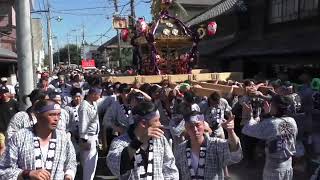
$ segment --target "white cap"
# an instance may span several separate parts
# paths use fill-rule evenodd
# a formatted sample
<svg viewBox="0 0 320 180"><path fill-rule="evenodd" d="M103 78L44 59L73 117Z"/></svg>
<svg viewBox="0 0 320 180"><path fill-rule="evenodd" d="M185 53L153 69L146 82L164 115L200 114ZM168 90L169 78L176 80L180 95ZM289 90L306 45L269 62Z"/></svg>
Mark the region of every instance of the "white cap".
<svg viewBox="0 0 320 180"><path fill-rule="evenodd" d="M7 81L9 80L5 77L2 77L1 79L2 83L3 81Z"/></svg>

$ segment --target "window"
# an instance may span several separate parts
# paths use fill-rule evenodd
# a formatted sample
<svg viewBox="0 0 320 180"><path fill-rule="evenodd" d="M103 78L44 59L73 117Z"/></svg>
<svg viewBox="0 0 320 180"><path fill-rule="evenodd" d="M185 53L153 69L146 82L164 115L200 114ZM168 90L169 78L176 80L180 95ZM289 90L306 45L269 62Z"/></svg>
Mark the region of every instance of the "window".
<svg viewBox="0 0 320 180"><path fill-rule="evenodd" d="M319 10L319 0L270 0L270 4L269 23L278 23L301 19L318 15Z"/></svg>
<svg viewBox="0 0 320 180"><path fill-rule="evenodd" d="M9 9L8 5L4 4L0 4L0 27L4 27L8 26L9 22Z"/></svg>

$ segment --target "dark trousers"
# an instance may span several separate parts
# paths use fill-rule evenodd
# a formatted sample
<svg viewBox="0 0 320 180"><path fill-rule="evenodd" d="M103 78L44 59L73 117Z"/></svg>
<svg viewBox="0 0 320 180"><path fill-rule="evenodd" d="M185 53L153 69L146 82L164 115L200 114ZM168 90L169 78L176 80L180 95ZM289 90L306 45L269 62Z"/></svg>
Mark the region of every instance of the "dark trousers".
<svg viewBox="0 0 320 180"><path fill-rule="evenodd" d="M244 160L249 161L247 162L251 162L254 161L255 153L256 146L259 140L253 137L252 137L242 134L241 139L241 143L243 152Z"/></svg>

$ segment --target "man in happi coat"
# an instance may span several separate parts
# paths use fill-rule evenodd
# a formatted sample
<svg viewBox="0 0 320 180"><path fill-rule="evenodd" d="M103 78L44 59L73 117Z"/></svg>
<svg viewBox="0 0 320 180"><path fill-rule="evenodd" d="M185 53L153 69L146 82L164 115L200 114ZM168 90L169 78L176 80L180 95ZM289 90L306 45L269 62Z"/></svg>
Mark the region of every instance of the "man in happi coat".
<svg viewBox="0 0 320 180"><path fill-rule="evenodd" d="M61 113L60 120L58 124L58 129L66 131L68 133L70 129L70 118L69 114L65 109L65 107L62 107L61 109ZM56 92L52 92L48 94L49 98L50 99L55 101L60 105L62 106L62 98L60 94ZM70 137L70 134L69 135Z"/></svg>
<svg viewBox="0 0 320 180"><path fill-rule="evenodd" d="M33 127L25 128L20 130L12 136L8 142L7 148L4 156L0 163L0 180L23 179L36 179L47 180L51 179L58 180L70 180L74 179L76 172L76 157L74 147L64 131L56 129L60 118L61 108L59 104L51 100L40 100L34 107L35 114L38 121Z"/></svg>
<svg viewBox="0 0 320 180"><path fill-rule="evenodd" d="M100 127L97 106L97 101L100 97L102 90L98 88L93 87L89 89L88 94L86 98L80 105L79 110L78 108L79 122L80 146L80 154L81 162L83 169L83 180L93 180L95 174L98 158L97 145L98 147L98 136L100 129Z"/></svg>
<svg viewBox="0 0 320 180"><path fill-rule="evenodd" d="M179 170L181 180L224 180L224 173L223 168L230 164L239 162L242 158L242 152L239 139L233 130L234 126L234 121L233 123L234 116L231 116L223 125L228 133L228 139L222 139L214 137L210 137L204 134L205 128L204 120L204 116L198 112L194 111L184 117L186 124L185 126L190 139L180 144L177 150L175 155L176 159L176 164Z"/></svg>
<svg viewBox="0 0 320 180"><path fill-rule="evenodd" d="M169 144L163 134L165 133L161 129L162 126L160 122L160 114L153 103L149 102L142 102L133 109L134 120L134 124L130 126L127 133L117 138L112 143L107 158L107 164L112 173L120 179L131 180L164 180L162 179L171 180L175 180L179 179L179 174L175 163L175 159Z"/></svg>
<svg viewBox="0 0 320 180"><path fill-rule="evenodd" d="M257 121L253 119L249 120L242 130L242 133L253 137L261 139L266 141L265 153L266 157L264 169L263 174L263 180L292 180L293 178L292 158L296 152L296 137L298 132L298 128L296 123L294 119L288 115L288 111L290 111L291 100L289 97L277 95L272 98L271 105L267 104L265 106L265 112L270 113L271 117L261 121Z"/></svg>
<svg viewBox="0 0 320 180"><path fill-rule="evenodd" d="M77 158L80 153L79 148L80 139L79 132L79 119L78 110L83 99L82 91L81 88L73 88L71 91L72 99L71 103L66 106L65 108L68 113L69 113L70 121L70 127L69 131L71 134L71 141L72 141L76 151L77 155Z"/></svg>

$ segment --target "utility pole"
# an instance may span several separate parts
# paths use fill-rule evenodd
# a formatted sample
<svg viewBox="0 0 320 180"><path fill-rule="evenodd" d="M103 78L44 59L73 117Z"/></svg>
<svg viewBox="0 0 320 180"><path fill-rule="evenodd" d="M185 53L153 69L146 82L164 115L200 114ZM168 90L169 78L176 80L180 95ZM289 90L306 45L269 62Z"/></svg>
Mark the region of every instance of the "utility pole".
<svg viewBox="0 0 320 180"><path fill-rule="evenodd" d="M78 47L78 35L76 33L76 52L78 53L79 48Z"/></svg>
<svg viewBox="0 0 320 180"><path fill-rule="evenodd" d="M31 37L30 8L30 4L29 0L19 0L15 1L16 5L17 37L17 41L18 63L18 67L19 89L19 97L20 107L22 110L26 110L29 107L30 103L25 104L22 99L26 95L30 94L34 88L33 75L32 54Z"/></svg>
<svg viewBox="0 0 320 180"><path fill-rule="evenodd" d="M85 60L86 59L85 54L84 48L85 46L85 38L84 40L85 35L84 28L84 24L82 24L82 46L81 50L82 48L81 57L82 57L81 60Z"/></svg>
<svg viewBox="0 0 320 180"><path fill-rule="evenodd" d="M134 3L135 5L135 0L130 0L130 3L131 15L133 22L131 23L134 23L134 20L136 16L135 14L135 10Z"/></svg>
<svg viewBox="0 0 320 180"><path fill-rule="evenodd" d="M36 64L38 65L40 64L39 60L38 62L39 58L37 60L37 63L35 63L35 54L34 50L35 52L34 43L34 39L33 24L33 20L30 14L30 20L31 36L31 40L32 56L32 61L33 71L33 75L34 85L37 84L37 72L36 74L37 68L39 66L36 66Z"/></svg>
<svg viewBox="0 0 320 180"><path fill-rule="evenodd" d="M58 65L60 62L60 51L59 40L57 36L55 36L56 43L58 51Z"/></svg>
<svg viewBox="0 0 320 180"><path fill-rule="evenodd" d="M101 34L101 39L100 43L102 43L100 45L104 44L103 43L103 34Z"/></svg>
<svg viewBox="0 0 320 180"><path fill-rule="evenodd" d="M76 46L76 55L78 55L79 48L78 45L78 34L77 34L79 30L80 29L73 29L72 32L75 32L75 36ZM76 56L76 59L78 59L78 56Z"/></svg>
<svg viewBox="0 0 320 180"><path fill-rule="evenodd" d="M117 63L118 67L122 67L121 52L121 40L119 30L118 28L117 30L118 46L118 53L119 59ZM119 15L120 16L118 9L118 0L114 0L115 11L115 15Z"/></svg>
<svg viewBox="0 0 320 180"><path fill-rule="evenodd" d="M51 23L51 18L50 7L49 0L47 0L47 12L48 10L47 15L47 30L48 46L48 53L49 67L49 71L50 73L53 72L53 63L52 46L52 40Z"/></svg>
<svg viewBox="0 0 320 180"><path fill-rule="evenodd" d="M71 62L70 53L70 49L69 45L70 47L69 43L70 45L69 40L69 33L67 33L67 44L68 58L68 66L70 69L71 66Z"/></svg>

